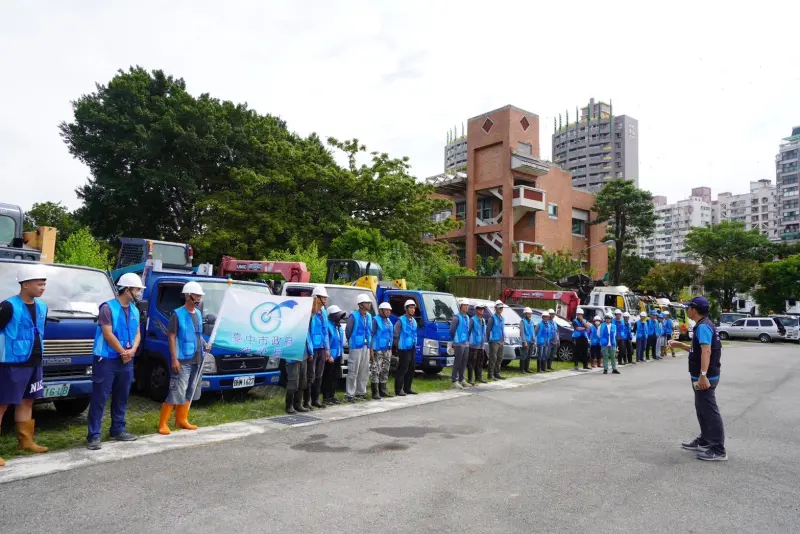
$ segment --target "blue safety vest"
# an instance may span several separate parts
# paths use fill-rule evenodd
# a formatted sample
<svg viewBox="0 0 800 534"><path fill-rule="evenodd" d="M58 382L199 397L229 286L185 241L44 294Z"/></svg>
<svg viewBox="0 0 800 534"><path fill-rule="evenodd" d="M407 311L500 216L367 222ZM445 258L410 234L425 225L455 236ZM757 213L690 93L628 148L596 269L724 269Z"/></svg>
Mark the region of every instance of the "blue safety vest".
<svg viewBox="0 0 800 534"><path fill-rule="evenodd" d="M582 331L577 330L578 327L585 327L583 322L576 317L572 320L574 331L573 329L572 339L577 339L581 337L586 337L588 340L588 333L586 330Z"/></svg>
<svg viewBox="0 0 800 534"><path fill-rule="evenodd" d="M457 325L453 341L454 344L461 345L465 345L468 343L469 331L469 316L465 314L457 314L458 321L458 325Z"/></svg>
<svg viewBox="0 0 800 534"><path fill-rule="evenodd" d="M536 340L538 345L546 345L550 343L552 336L552 329L551 325L554 324L550 321L546 322L542 320L538 326L538 331L536 334Z"/></svg>
<svg viewBox="0 0 800 534"><path fill-rule="evenodd" d="M184 307L174 310L178 319L177 347L177 352L178 360L189 360L195 357L197 346L197 337L201 334L201 330L196 330L191 313ZM195 313L198 325L197 328L202 328L203 321L201 311L196 308Z"/></svg>
<svg viewBox="0 0 800 534"><path fill-rule="evenodd" d="M417 323L414 317L410 318L406 315L405 315L399 319L401 325L401 329L398 342L398 346L399 350L410 350L416 348L417 336Z"/></svg>
<svg viewBox="0 0 800 534"><path fill-rule="evenodd" d="M592 346L596 346L600 344L600 339L598 333L598 329L599 327L595 325L592 325L590 329L590 345Z"/></svg>
<svg viewBox="0 0 800 534"><path fill-rule="evenodd" d="M354 322L353 327L349 341L349 347L355 349L360 349L366 346L369 347L371 342L372 332L371 326L373 317L369 312L362 316L361 311L357 310L353 312L351 316Z"/></svg>
<svg viewBox="0 0 800 534"><path fill-rule="evenodd" d="M599 328L600 345L604 347L609 345L609 338L612 346L616 346L616 328L612 321L612 323L602 323Z"/></svg>
<svg viewBox="0 0 800 534"><path fill-rule="evenodd" d="M662 335L668 336L671 337L674 329L674 326L671 320L667 319L666 318L662 324Z"/></svg>
<svg viewBox="0 0 800 534"><path fill-rule="evenodd" d="M526 343L533 343L535 340L535 325L532 319L524 318L522 319L523 331L524 339Z"/></svg>
<svg viewBox="0 0 800 534"><path fill-rule="evenodd" d="M374 319L376 326L376 330L375 335L372 341L372 350L383 351L390 350L393 336L393 327L391 322L388 318L384 318L380 316L376 316Z"/></svg>
<svg viewBox="0 0 800 534"><path fill-rule="evenodd" d="M503 318L495 313L492 317L493 317L493 323L491 331L489 333L489 342L493 342L495 343L504 341L504 318Z"/></svg>
<svg viewBox="0 0 800 534"><path fill-rule="evenodd" d="M646 321L640 320L636 322L636 340L645 340L648 335L648 327Z"/></svg>
<svg viewBox="0 0 800 534"><path fill-rule="evenodd" d="M632 338L632 336L631 323L627 320L623 320L624 324L624 328L626 336L625 338L629 340L633 339Z"/></svg>
<svg viewBox="0 0 800 534"><path fill-rule="evenodd" d="M340 324L329 320L326 321L330 344L329 352L331 357L335 360L341 356L343 347L343 338L344 338Z"/></svg>
<svg viewBox="0 0 800 534"><path fill-rule="evenodd" d="M117 299L113 299L105 303L109 308L111 316L111 322L112 332L123 348L132 348L139 328L139 310L134 306L128 306L128 315L126 316L122 305ZM120 356L106 341L102 333L102 327L97 325L93 349L94 355L110 359L114 359Z"/></svg>
<svg viewBox="0 0 800 534"><path fill-rule="evenodd" d="M657 327L656 326L657 320L651 318L648 322L647 325L647 333L648 337L651 336L655 336L657 331Z"/></svg>
<svg viewBox="0 0 800 534"><path fill-rule="evenodd" d="M485 340L485 325L484 320L476 315L472 317L472 325L470 335L470 346L482 348Z"/></svg>
<svg viewBox="0 0 800 534"><path fill-rule="evenodd" d="M33 321L26 305L18 295L6 300L12 307L12 318L0 333L0 363L24 363L29 359L32 352L35 335L38 331L43 354L44 331L47 313L47 305L39 299L34 299L36 314L36 325Z"/></svg>
<svg viewBox="0 0 800 534"><path fill-rule="evenodd" d="M616 337L622 339L626 339L625 320L616 320L616 318L613 322L616 330Z"/></svg>
<svg viewBox="0 0 800 534"><path fill-rule="evenodd" d="M327 321L324 316L322 311L321 311L314 314L311 319L311 324L310 331L313 350L325 349L329 347L329 336L326 325Z"/></svg>

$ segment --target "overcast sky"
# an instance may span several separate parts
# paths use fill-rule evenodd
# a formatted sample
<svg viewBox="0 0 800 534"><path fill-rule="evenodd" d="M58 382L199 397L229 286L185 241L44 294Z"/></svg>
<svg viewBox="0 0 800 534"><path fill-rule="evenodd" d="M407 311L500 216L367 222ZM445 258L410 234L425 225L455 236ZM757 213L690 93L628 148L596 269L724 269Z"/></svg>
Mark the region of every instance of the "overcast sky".
<svg viewBox="0 0 800 534"><path fill-rule="evenodd" d="M184 78L190 92L249 104L258 111L282 116L297 133L358 139L372 149L409 156L419 179L441 172L447 130L478 114L510 103L540 115L542 156L549 159L553 117L595 98L613 102L615 115L626 114L639 119L640 186L675 201L688 195L691 186L710 185L714 198L719 191L746 192L750 180L774 177L774 159L779 143L800 121L800 2L761 1L736 12L731 3L714 1L668 2L669 11L644 11L646 3L550 2L477 2L411 1L168 1L1 1L0 8L0 183L3 201L28 207L36 201L61 201L71 208L80 206L73 189L85 182L89 170L70 156L57 131L58 122L71 119L70 101L94 90L95 82L106 83L118 69L138 65Z"/></svg>

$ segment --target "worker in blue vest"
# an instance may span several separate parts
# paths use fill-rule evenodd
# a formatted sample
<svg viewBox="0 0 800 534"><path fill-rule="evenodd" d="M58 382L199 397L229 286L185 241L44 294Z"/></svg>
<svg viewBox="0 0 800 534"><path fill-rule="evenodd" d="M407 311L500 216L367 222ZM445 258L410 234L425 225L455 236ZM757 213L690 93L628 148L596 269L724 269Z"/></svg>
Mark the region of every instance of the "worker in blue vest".
<svg viewBox="0 0 800 534"><path fill-rule="evenodd" d="M452 342L454 361L451 376L451 387L455 389L461 389L468 386L466 379L466 368L468 360L469 346L469 315L468 317L469 301L463 298L458 300L459 311L451 318L449 331Z"/></svg>
<svg viewBox="0 0 800 534"><path fill-rule="evenodd" d="M618 365L625 365L627 347L625 343L626 335L625 322L622 311L617 308L614 312L614 318L613 323L616 330L617 360Z"/></svg>
<svg viewBox="0 0 800 534"><path fill-rule="evenodd" d="M0 303L0 421L9 405L16 405L14 416L18 440L18 449L38 453L47 452L48 448L38 445L34 440L34 432L35 422L32 418L33 401L43 396L43 374L42 365L44 332L48 308L41 298L46 288L46 274L44 268L38 265L19 265L16 277L20 289L18 294ZM0 467L6 464L0 457Z"/></svg>
<svg viewBox="0 0 800 534"><path fill-rule="evenodd" d="M357 296L358 309L351 313L347 322L345 331L348 342L349 349L346 384L345 402L353 402L360 400L366 400L366 389L369 378L373 317L370 312L372 300L367 294L363 293Z"/></svg>
<svg viewBox="0 0 800 534"><path fill-rule="evenodd" d="M317 285L312 292L313 299L309 330L310 338L312 343L313 355L307 366L307 382L308 386L304 392L304 408L323 408L326 406L318 401L321 391L321 386L326 362L331 359L330 352L330 337L327 324L328 320L325 308L328 299L326 287Z"/></svg>
<svg viewBox="0 0 800 534"><path fill-rule="evenodd" d="M322 379L321 388L324 405L334 405L339 404L339 400L335 397L335 383L337 376L337 366L341 359L343 353L344 337L344 332L341 322L346 314L337 305L331 305L327 310L327 326L330 343L329 352L329 356L326 360Z"/></svg>
<svg viewBox="0 0 800 534"><path fill-rule="evenodd" d="M591 368L600 367L601 365L602 355L600 346L599 329L602 322L599 317L595 317L593 324L590 330L590 354Z"/></svg>
<svg viewBox="0 0 800 534"><path fill-rule="evenodd" d="M663 359L664 345L664 332L663 323L664 317L663 313L658 312L656 316L656 344L655 357L659 360Z"/></svg>
<svg viewBox="0 0 800 534"><path fill-rule="evenodd" d="M649 361L652 354L653 359L656 359L657 328L657 311L653 310L650 313L650 318L647 324L647 348L646 359Z"/></svg>
<svg viewBox="0 0 800 534"><path fill-rule="evenodd" d="M505 329L505 320L502 315L505 305L503 302L498 300L495 304L495 313L491 314L487 320L487 338L489 343L488 366L488 380L502 380L506 378L500 375L501 368L504 355Z"/></svg>
<svg viewBox="0 0 800 534"><path fill-rule="evenodd" d="M408 298L404 305L405 313L395 324L393 332L394 347L396 348L398 357L398 366L395 373L395 395L399 396L414 395L418 393L412 389L415 367L415 358L417 342L417 335L416 304L414 300Z"/></svg>
<svg viewBox="0 0 800 534"><path fill-rule="evenodd" d="M88 415L88 425L87 446L88 450L99 450L101 446L101 428L103 413L107 399L111 394L111 418L110 439L116 441L135 441L136 436L126 431L125 415L133 376L133 359L140 344L140 329L139 312L136 305L144 286L139 276L133 273L127 273L121 276L117 284L119 290L116 298L102 304L99 308L98 319L93 350L93 362L92 377L93 387Z"/></svg>
<svg viewBox="0 0 800 534"><path fill-rule="evenodd" d="M171 361L171 373L168 394L162 406L158 432L164 435L170 434L168 423L174 408L176 427L187 430L196 430L197 426L190 423L188 417L191 402L200 398L201 389L199 383L204 356L204 350L210 350L210 346L205 343L202 337L203 317L199 308L202 298L205 294L200 284L194 280L184 284L182 291L185 301L184 305L176 309L170 318L167 329Z"/></svg>
<svg viewBox="0 0 800 534"><path fill-rule="evenodd" d="M475 305L475 314L471 319L469 329L469 343L470 347L468 367L468 381L472 386L476 383L488 383L482 377L482 373L483 367L486 357L484 345L486 341L486 326L483 316L485 308L483 304L479 303Z"/></svg>
<svg viewBox="0 0 800 534"><path fill-rule="evenodd" d="M591 326L584 318L584 311L581 307L576 310L576 316L572 321L573 331L572 338L576 348L575 350L574 369L578 370L580 362L583 369L588 370L589 344L589 330Z"/></svg>
<svg viewBox="0 0 800 534"><path fill-rule="evenodd" d="M533 320L533 310L529 307L525 307L523 311L523 317L521 323L521 334L522 352L520 364L521 371L524 373L534 373L530 369L530 360L535 357L537 349L535 331L535 324Z"/></svg>
<svg viewBox="0 0 800 534"><path fill-rule="evenodd" d="M670 350L672 357L675 357L675 352L673 346L668 342L672 340L674 329L674 324L671 318L669 311L664 311L663 334L665 339L664 344L663 356L666 356L667 350L668 348Z"/></svg>
<svg viewBox="0 0 800 534"><path fill-rule="evenodd" d="M633 344L632 342L633 336L631 320L631 316L629 312L625 311L623 314L625 333L626 357L626 363L631 364L635 363Z"/></svg>
<svg viewBox="0 0 800 534"><path fill-rule="evenodd" d="M642 311L640 314L639 320L634 323L634 330L636 342L636 361L641 362L645 361L646 352L648 340L648 317L646 312Z"/></svg>
<svg viewBox="0 0 800 534"><path fill-rule="evenodd" d="M603 374L608 374L609 362L613 369L612 374L620 374L616 367L616 331L616 327L613 321L613 316L609 311L605 315L605 322L599 326L599 338L601 350L603 357Z"/></svg>
<svg viewBox="0 0 800 534"><path fill-rule="evenodd" d="M391 397L386 389L392 361L392 348L393 326L390 319L392 310L389 302L382 302L378 307L378 312L373 321L370 371L372 395L373 399L380 399L384 397Z"/></svg>
<svg viewBox="0 0 800 534"><path fill-rule="evenodd" d="M549 312L544 311L541 315L541 321L536 327L535 332L537 348L537 372L547 372L547 364L553 347L552 342L552 338L554 334L554 324L551 320Z"/></svg>

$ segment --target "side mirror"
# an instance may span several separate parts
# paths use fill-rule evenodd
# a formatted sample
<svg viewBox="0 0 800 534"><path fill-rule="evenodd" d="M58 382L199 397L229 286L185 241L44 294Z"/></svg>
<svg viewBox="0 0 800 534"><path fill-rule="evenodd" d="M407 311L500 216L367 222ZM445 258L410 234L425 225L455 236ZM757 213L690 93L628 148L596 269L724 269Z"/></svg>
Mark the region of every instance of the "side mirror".
<svg viewBox="0 0 800 534"><path fill-rule="evenodd" d="M140 315L140 321L146 321L148 313L149 307L149 301L145 300L141 300L136 303L136 305Z"/></svg>
<svg viewBox="0 0 800 534"><path fill-rule="evenodd" d="M203 317L203 334L209 336L212 334L217 318L215 314L209 314Z"/></svg>
<svg viewBox="0 0 800 534"><path fill-rule="evenodd" d="M11 243L11 247L16 248L23 248L24 244L23 238L19 238L15 237L16 238L13 238Z"/></svg>

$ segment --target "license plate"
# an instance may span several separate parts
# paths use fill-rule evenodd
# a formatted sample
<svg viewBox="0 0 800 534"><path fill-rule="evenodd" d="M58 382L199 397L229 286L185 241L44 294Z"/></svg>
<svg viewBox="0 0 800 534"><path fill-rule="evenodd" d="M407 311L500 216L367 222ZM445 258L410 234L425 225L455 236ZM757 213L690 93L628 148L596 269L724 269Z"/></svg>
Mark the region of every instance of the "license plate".
<svg viewBox="0 0 800 534"><path fill-rule="evenodd" d="M70 384L58 384L54 385L45 386L44 390L43 397L47 398L58 397L63 397L68 395L70 388Z"/></svg>
<svg viewBox="0 0 800 534"><path fill-rule="evenodd" d="M254 386L255 380L255 376L251 375L252 376L242 376L234 377L233 382L233 388L235 389L237 388L250 387Z"/></svg>
<svg viewBox="0 0 800 534"><path fill-rule="evenodd" d="M454 357L448 357L447 360L447 365L450 366L454 365Z"/></svg>

